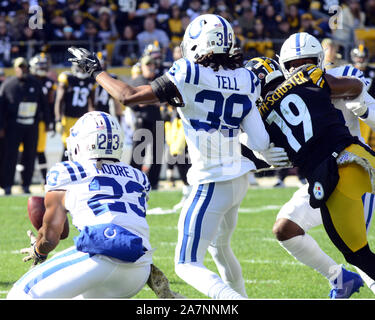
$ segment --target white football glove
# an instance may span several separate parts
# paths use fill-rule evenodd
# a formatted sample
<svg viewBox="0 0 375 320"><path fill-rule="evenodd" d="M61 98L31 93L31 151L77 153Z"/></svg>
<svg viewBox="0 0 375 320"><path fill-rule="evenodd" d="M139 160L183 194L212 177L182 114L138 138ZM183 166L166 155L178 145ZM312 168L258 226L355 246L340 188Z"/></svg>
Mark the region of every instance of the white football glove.
<svg viewBox="0 0 375 320"><path fill-rule="evenodd" d="M30 247L26 248L20 250L20 253L25 254L27 254L27 256L23 258L23 262L27 262L27 261L31 260L33 261L32 266L34 266L38 264L39 263L43 262L47 259L47 255L45 255L38 253L35 247L36 242L36 238L32 231L28 229L27 234L30 239Z"/></svg>
<svg viewBox="0 0 375 320"><path fill-rule="evenodd" d="M279 167L290 166L290 162L284 148L274 146L274 142L269 145L269 148L263 151L253 151L255 156L259 159L264 161L271 165L272 166Z"/></svg>
<svg viewBox="0 0 375 320"><path fill-rule="evenodd" d="M368 107L365 102L364 97L364 91L362 91L362 93L357 97L355 99L349 100L345 103L347 109L351 111L352 113L358 117L361 117L365 115L368 109Z"/></svg>

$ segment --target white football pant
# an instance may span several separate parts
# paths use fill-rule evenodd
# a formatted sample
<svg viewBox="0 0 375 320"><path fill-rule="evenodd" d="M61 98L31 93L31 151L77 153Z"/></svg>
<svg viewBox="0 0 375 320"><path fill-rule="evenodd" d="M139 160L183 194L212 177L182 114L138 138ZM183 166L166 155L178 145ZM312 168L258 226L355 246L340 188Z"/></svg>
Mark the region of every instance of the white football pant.
<svg viewBox="0 0 375 320"><path fill-rule="evenodd" d="M247 297L243 280L241 267L230 246L230 240L237 222L239 207L248 189L248 175L246 174L232 180L195 185L192 190L181 212L178 224L178 241L175 253L175 270L178 276L202 293L212 298L223 299L239 299ZM218 268L221 278L203 265L205 255L208 249Z"/></svg>
<svg viewBox="0 0 375 320"><path fill-rule="evenodd" d="M150 273L150 263L145 264L123 263L102 255L95 255L90 257L88 253L84 253L79 251L73 246L55 255L41 264L31 269L15 283L13 287L8 294L7 299L62 298L129 298L135 295L143 288L147 281Z"/></svg>

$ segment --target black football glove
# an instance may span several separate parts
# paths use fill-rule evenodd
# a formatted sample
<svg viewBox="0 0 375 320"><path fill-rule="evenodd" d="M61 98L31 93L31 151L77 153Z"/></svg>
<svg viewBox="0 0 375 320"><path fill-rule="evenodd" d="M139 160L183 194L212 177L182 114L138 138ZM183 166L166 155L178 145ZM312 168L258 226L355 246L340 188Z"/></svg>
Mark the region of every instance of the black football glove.
<svg viewBox="0 0 375 320"><path fill-rule="evenodd" d="M77 64L80 69L81 69L83 73L87 73L91 76L95 78L96 78L97 75L103 71L100 62L95 53L90 53L87 49L83 48L70 47L68 50L75 58L69 58L68 60L73 63Z"/></svg>

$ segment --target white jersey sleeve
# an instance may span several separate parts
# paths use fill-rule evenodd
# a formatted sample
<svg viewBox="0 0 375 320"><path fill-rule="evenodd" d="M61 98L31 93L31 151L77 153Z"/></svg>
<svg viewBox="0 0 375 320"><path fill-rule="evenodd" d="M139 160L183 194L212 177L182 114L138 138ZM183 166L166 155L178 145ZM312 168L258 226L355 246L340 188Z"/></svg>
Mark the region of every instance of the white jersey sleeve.
<svg viewBox="0 0 375 320"><path fill-rule="evenodd" d="M195 67L198 65L186 59L182 58L175 62L166 74L171 81L172 81L179 91L184 101L188 101L185 90L185 84L190 83L192 77L194 77L193 83L197 83L199 78L199 68ZM190 106L185 103L185 108ZM192 69L192 65L194 66Z"/></svg>
<svg viewBox="0 0 375 320"><path fill-rule="evenodd" d="M47 174L45 189L46 192L54 190L67 190L69 184L77 180L77 174L80 175L78 166L71 162L66 161L58 163L51 167Z"/></svg>
<svg viewBox="0 0 375 320"><path fill-rule="evenodd" d="M249 149L257 151L261 151L265 150L269 147L270 139L269 135L266 130L260 114L257 108L255 106L244 119L242 123L242 128L245 134L245 138L244 143Z"/></svg>
<svg viewBox="0 0 375 320"><path fill-rule="evenodd" d="M371 129L375 131L375 99L367 92L365 92L364 95L364 100L368 109L368 115L366 119L361 118L359 118L369 126L371 127Z"/></svg>
<svg viewBox="0 0 375 320"><path fill-rule="evenodd" d="M328 70L327 73L336 76L350 76L358 78L365 85L368 91L371 84L364 76L362 71L350 65L342 66ZM344 117L349 128L352 134L358 136L363 140L360 135L359 124L357 126L356 122L358 122L358 118L349 111L342 110L345 106L345 102L341 99L333 100L335 107L339 109L343 111ZM375 131L375 99L369 94L365 91L364 98L365 102L369 110L368 116L365 119L359 118L368 125ZM352 118L356 120L352 120Z"/></svg>
<svg viewBox="0 0 375 320"><path fill-rule="evenodd" d="M350 132L353 136L357 136L362 142L365 142L361 134L359 121L358 117L354 115L351 111L346 108L346 101L343 99L332 99L332 102L335 108L341 111L343 117L342 118L343 121L349 129ZM364 77L362 72L356 68L350 65L344 65L338 67L326 70L326 73L336 77L342 76L346 76L355 77L362 81L367 86L367 81Z"/></svg>

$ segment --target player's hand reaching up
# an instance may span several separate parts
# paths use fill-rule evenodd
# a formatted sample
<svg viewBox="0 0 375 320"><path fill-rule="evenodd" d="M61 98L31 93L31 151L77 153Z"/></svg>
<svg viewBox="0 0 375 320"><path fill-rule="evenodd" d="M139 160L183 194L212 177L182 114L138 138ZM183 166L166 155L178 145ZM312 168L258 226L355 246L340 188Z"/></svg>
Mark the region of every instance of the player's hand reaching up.
<svg viewBox="0 0 375 320"><path fill-rule="evenodd" d="M83 48L70 47L68 50L75 58L69 58L68 60L73 63L77 64L82 71L82 72L87 73L95 78L99 73L103 71L100 62L95 53L90 53L87 49Z"/></svg>

